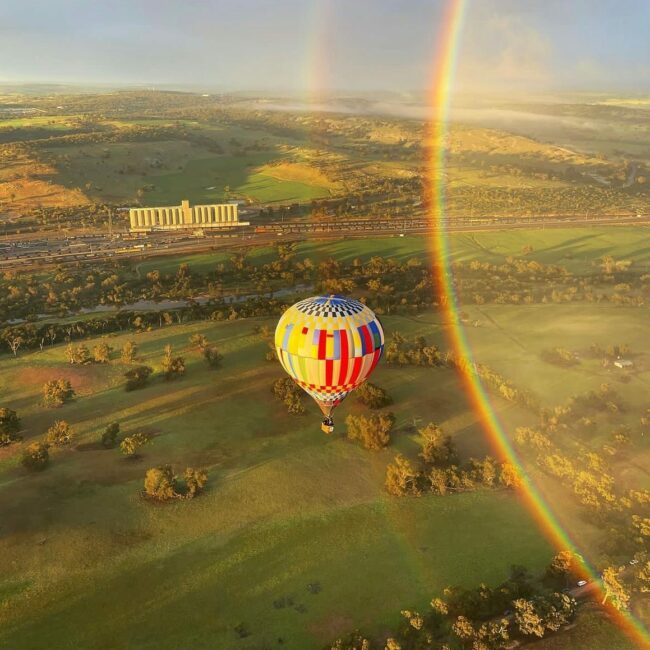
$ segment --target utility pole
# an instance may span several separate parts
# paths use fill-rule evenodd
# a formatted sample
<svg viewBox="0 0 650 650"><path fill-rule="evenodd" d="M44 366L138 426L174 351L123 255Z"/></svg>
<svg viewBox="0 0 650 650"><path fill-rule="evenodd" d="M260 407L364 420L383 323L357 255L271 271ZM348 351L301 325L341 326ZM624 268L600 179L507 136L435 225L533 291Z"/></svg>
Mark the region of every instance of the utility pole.
<svg viewBox="0 0 650 650"><path fill-rule="evenodd" d="M109 208L108 216L109 218L109 237L112 238L112 209Z"/></svg>

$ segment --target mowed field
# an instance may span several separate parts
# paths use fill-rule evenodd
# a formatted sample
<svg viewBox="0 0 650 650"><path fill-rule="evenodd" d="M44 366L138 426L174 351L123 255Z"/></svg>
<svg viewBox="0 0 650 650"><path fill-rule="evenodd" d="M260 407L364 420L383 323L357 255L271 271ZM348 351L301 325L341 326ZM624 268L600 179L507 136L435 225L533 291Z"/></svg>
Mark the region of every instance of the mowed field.
<svg viewBox="0 0 650 650"><path fill-rule="evenodd" d="M268 162L282 160L283 152L260 152L237 155L224 154L216 155L196 145L183 141L164 141L152 143L108 143L62 147L44 151L45 159L51 161L57 170L55 177L57 183L69 188L80 187L96 201L136 202L139 188L147 188L140 201L148 205L174 205L184 198L190 198L193 203L221 201L226 197L225 188L229 191L228 196L235 196L263 202L303 202L330 195L330 186L320 178L310 181L308 168L302 168L303 174L293 171L300 180L283 175L281 166L275 176L274 166L267 166Z"/></svg>
<svg viewBox="0 0 650 650"><path fill-rule="evenodd" d="M99 127L117 132L116 141L91 143L49 144L43 139L71 132L79 125L73 116L37 116L0 121L0 142L3 133L13 133L14 140L42 138L33 154L30 168L20 167L19 161L3 164L0 169L0 202L4 192L11 200L13 207L29 203L29 207L53 204L50 195L56 190L60 195L57 205L81 205L91 201L161 205L177 204L182 198L189 198L193 203L212 202L235 196L265 203L284 202L305 202L329 196L338 189L338 184L331 181L304 160L304 153L311 151L309 142L288 137L280 138L267 131L230 125L226 127L190 120L141 119L127 120L100 120ZM138 127L179 128L178 137L169 140L139 141L120 140L119 133ZM221 153L206 146L205 141L213 142L221 148ZM1 182L3 174L13 181L4 187ZM138 196L139 189L144 191L144 196Z"/></svg>
<svg viewBox="0 0 650 650"><path fill-rule="evenodd" d="M469 261L477 259L495 264L503 263L508 257L523 257L544 263L564 266L574 273L593 272L603 256L611 256L618 260L631 260L636 268L650 268L650 226L612 226L588 228L505 230L449 234L449 253L451 261ZM309 258L316 262L330 257L348 263L357 258L366 260L375 255L405 261L412 257L417 257L431 264L436 263L432 235L393 237L297 242L296 259ZM164 273L174 272L181 263L187 263L198 272L212 271L216 264L230 259L232 252L218 251L213 253L188 254L181 256L164 256L146 259L138 265L142 273L157 269ZM252 264L266 264L274 258L275 253L272 247L245 248ZM523 250L532 245L533 251L525 256Z"/></svg>
<svg viewBox="0 0 650 650"><path fill-rule="evenodd" d="M341 633L358 626L377 636L399 620L399 610L408 605L422 607L448 584L497 583L505 578L512 563L540 570L553 553L516 496L502 491L484 491L444 498L394 499L382 492L385 468L398 449L413 456L417 450L413 425L435 420L454 436L463 455L483 455L489 450L453 371L379 368L375 379L394 396L397 421L393 445L383 452L368 452L343 438L345 414L363 409L351 399L339 409L337 433L329 438L320 432L318 410L310 405L307 416L289 416L269 392L272 381L282 375L277 365L263 361L265 346L252 331L256 321L215 324L198 323L108 340L117 347L130 337L139 342L141 361L158 368L164 344L170 343L187 357L187 376L171 383L155 377L148 388L130 393L123 391L123 365L72 367L65 363L63 346L3 360L0 383L4 404L20 412L28 441L39 437L56 418L68 420L78 436L72 447L53 450L50 467L41 474L28 474L18 463L20 445L3 450L0 463L0 646L6 649L160 647L160 638L174 648L259 648L281 644L290 648L319 647ZM156 505L140 496L146 468L170 462L181 472L187 465L207 467L211 477L205 494L193 501ZM104 450L95 444L103 427L116 419L125 434L141 430L154 436L138 461L124 458L118 449ZM57 376L68 376L79 396L61 409L47 410L39 405L42 382ZM186 350L188 335L201 331L224 352L223 368L210 371L197 353ZM418 331L420 326L404 319L389 318L386 328ZM234 629L241 623L249 635L242 638Z"/></svg>

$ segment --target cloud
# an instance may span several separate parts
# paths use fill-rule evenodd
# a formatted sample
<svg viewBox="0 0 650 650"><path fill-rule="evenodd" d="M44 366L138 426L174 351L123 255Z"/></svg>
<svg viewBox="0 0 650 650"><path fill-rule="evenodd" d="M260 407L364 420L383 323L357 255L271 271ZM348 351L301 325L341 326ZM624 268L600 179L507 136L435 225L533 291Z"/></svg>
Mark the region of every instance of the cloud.
<svg viewBox="0 0 650 650"><path fill-rule="evenodd" d="M463 36L463 43L459 59L457 85L464 90L483 90L487 89L500 90L505 88L542 89L551 83L553 76L552 66L553 48L551 41L538 29L525 21L523 16L511 14L495 14L480 21L478 28L476 24L470 24Z"/></svg>

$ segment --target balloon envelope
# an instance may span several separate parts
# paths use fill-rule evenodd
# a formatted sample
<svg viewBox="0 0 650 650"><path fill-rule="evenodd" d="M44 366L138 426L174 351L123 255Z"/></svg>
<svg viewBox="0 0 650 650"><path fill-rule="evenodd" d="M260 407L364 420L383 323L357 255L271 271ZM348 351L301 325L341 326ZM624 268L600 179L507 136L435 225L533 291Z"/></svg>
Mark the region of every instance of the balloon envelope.
<svg viewBox="0 0 650 650"><path fill-rule="evenodd" d="M275 333L275 346L278 357L284 369L318 404L325 416L329 417L332 411L350 392L367 380L379 361L384 347L384 335L382 327L372 310L357 300L340 296L316 296L298 302L284 312L279 321Z"/></svg>

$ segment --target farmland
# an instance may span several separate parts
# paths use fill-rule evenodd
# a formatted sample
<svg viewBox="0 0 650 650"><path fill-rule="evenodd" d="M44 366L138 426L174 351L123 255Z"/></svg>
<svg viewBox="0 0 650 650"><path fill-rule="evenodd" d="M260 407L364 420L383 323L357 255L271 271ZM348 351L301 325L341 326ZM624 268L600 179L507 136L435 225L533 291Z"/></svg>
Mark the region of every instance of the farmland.
<svg viewBox="0 0 650 650"><path fill-rule="evenodd" d="M0 119L0 207L9 217L28 217L36 208L80 208L89 204L126 205L169 205L186 198L195 203L237 198L257 207L303 205L303 216L311 214L313 201L333 202L328 216L359 215L403 218L421 212L429 191L426 164L429 143L425 121L398 117L292 111L264 111L236 98L203 98L190 93L119 93L24 100L26 105L38 104L38 114ZM449 158L445 176L449 215L530 216L549 214L633 214L644 209L648 190L645 153L595 139L591 144L578 137L575 148L566 147L566 129L558 127L557 132L512 134L474 116L468 123L454 122L446 146ZM634 129L632 118L627 116L625 128ZM639 121L644 120L644 109L636 109ZM585 112L598 110L585 104Z"/></svg>
<svg viewBox="0 0 650 650"><path fill-rule="evenodd" d="M525 645L535 640L511 613L515 600L577 597L581 604L539 641L539 648L575 648L587 634L592 648L632 648L615 623L628 614L647 625L648 437L650 228L623 226L454 232L447 239L457 305L440 288L436 241L413 236L291 241L256 247L253 228L211 252L164 256L162 246L139 245L135 257L5 272L0 279L0 416L10 409L21 419L10 436L0 429L0 647L14 650L121 647L199 649L324 648L357 629L380 649L390 637L408 639L403 650L419 647L414 630L457 648L464 643L455 628L462 614L478 629L489 625ZM269 107L239 96L149 91L10 97L26 114L0 118L0 220L18 236L23 222L34 230L104 228L109 214L119 232L125 206L239 200L255 225L298 220L331 224L353 218L406 220L427 215L435 180L444 185L446 217L518 217L627 215L629 222L646 213L650 193L644 103L629 108L625 100L507 107L512 125L458 111L443 143L433 143L424 117ZM334 435L323 435L316 406L296 396L305 413L292 413L275 382L284 376L268 343L280 312L299 297L314 293L351 295L366 302L382 320L388 345L373 380L390 398L378 411L352 396L337 409ZM549 535L551 517L581 555L580 565L554 577L548 565L559 550ZM392 422L388 438L376 449L350 434L355 420L379 414ZM607 595L626 615L602 606L601 592L576 592L578 577L597 581L608 570L620 577L622 596L609 584ZM180 490L166 500L150 491L148 471L167 467ZM427 461L424 447L436 424L449 439L447 461ZM442 179L429 178L431 146L444 146L447 162ZM47 405L54 380L69 380L74 398ZM190 495L186 469L207 472L207 482ZM33 471L32 443L50 455L44 471ZM590 141L575 119L607 122ZM468 349L449 349L453 327L463 329ZM404 484L387 481L398 459L405 463ZM112 423L120 423L114 444L104 444L102 435ZM64 428L67 422L75 438L68 444L54 441ZM127 391L141 367L154 373ZM528 477L540 501L520 487ZM524 116L547 113L548 119L534 122ZM174 375L163 356L184 370ZM123 351L134 342L133 359Z"/></svg>
<svg viewBox="0 0 650 650"><path fill-rule="evenodd" d="M224 354L223 368L213 372L189 352L187 377L172 383L157 381L144 390L126 394L122 387L123 366L69 368L61 346L7 361L0 376L5 402L21 410L29 441L58 418L65 418L78 434L74 448L54 453L51 468L39 476L25 476L14 448L2 458L0 495L5 533L2 571L3 623L0 639L4 647L39 648L47 637L50 648L69 644L113 648L117 638L143 648L155 645L153 628L179 647L249 647L248 640L238 640L233 628L244 622L256 644L284 637L286 647L299 648L324 643L353 625L376 630L395 619L403 602L423 603L449 583L472 585L479 579L494 583L504 579L512 562L540 569L553 553L515 497L499 491L461 495L452 503L438 498L396 502L382 491L384 468L397 449L409 452L415 443L410 427L413 416L436 420L455 438L463 454L484 454L487 448L476 420L463 403L456 376L448 371L435 371L436 394L424 398L430 370L382 369L377 379L394 397L398 432L394 448L371 454L342 439L322 436L315 411L298 418L284 414L270 393L269 384L280 374L277 366L263 362L263 346L250 323L172 327L136 337L141 361L155 366L166 342L183 351L190 333L204 333ZM196 502L156 507L139 496L145 468L167 462L180 465L202 464L210 471L210 489ZM144 430L155 436L138 461L124 459L118 451L98 448L98 432L111 420L119 421L124 431ZM39 403L41 382L60 374L69 376L79 397L56 411L43 410ZM361 408L352 401L343 406L340 418ZM279 609L272 603L286 597L293 604ZM313 596L306 587L317 582L323 590ZM118 347L127 337L110 337L110 345ZM391 318L388 329L408 324Z"/></svg>
<svg viewBox="0 0 650 650"><path fill-rule="evenodd" d="M417 428L434 421L452 438L462 459L495 453L453 369L382 364L373 379L391 394L396 421L390 446L370 452L345 438L345 416L368 411L351 397L337 412L337 432L330 438L319 432L317 410L308 404L307 415L291 416L271 393L271 385L281 374L278 365L264 360L266 345L257 332L275 319L248 318L230 322L192 321L84 340L89 347L105 341L116 350L109 364L69 365L65 343L4 356L0 379L3 404L20 412L25 440L0 451L0 506L4 514L1 543L2 644L24 648L83 646L110 648L117 641L140 648L153 647L159 633L179 647L251 648L279 643L288 648L319 647L357 627L374 640L398 624L403 607L423 608L447 586L495 585L506 579L512 563L540 573L555 551L515 493L500 489L483 489L445 496L393 497L383 489L386 467L398 452L415 461L419 444ZM572 430L556 440L559 449L574 456L609 445L616 427L629 430L629 446L606 463L616 482L628 490L647 486L648 443L639 424L650 378L646 342L647 317L645 308L605 303L572 302L556 304L463 304L467 335L475 357L550 408L608 383L623 397L624 409L617 415L599 414L589 432ZM568 266L578 277L598 276L603 255L632 260L640 275L647 257L646 229L605 228L591 231L530 231L453 236L451 244L453 259L501 264L531 245L525 259ZM536 466L535 456L522 448L522 461L555 515L589 561L598 567L609 560L602 528L559 482ZM295 260L325 261L331 256L348 265L356 258L429 259L426 242L413 238L327 243L307 242L296 247ZM168 462L180 473L185 466L205 466L210 476L205 493L192 501L154 504L141 496L145 470ZM138 343L137 361L158 370L165 344L186 358L186 376L166 383L158 374L140 391L124 392L124 373L129 368L116 353L128 339ZM50 468L31 475L19 463L22 448L63 417L77 434L73 446L52 450ZM410 340L419 335L445 350L446 326L436 310L411 315L382 315L388 339L396 332ZM195 273L211 273L218 263L229 265L229 253L148 260L137 267L140 277L157 270L173 276L183 262ZM117 420L124 436L139 430L152 438L137 459L125 459L118 448L104 449L98 442L102 429ZM511 440L518 426L533 426L536 415L519 404L492 395L492 406ZM45 409L40 402L43 382L61 376L69 378L78 396L58 409ZM600 614L580 616L596 643L623 648L631 647ZM614 343L628 346L635 367L621 372L591 353L592 345L604 350ZM204 334L225 356L221 367L212 371L188 341L192 334ZM544 351L560 346L577 355L579 363L563 368L544 360ZM272 263L278 251L268 248L249 251L246 262L255 266ZM637 601L633 610L643 618L644 600ZM551 649L573 633L546 642Z"/></svg>

